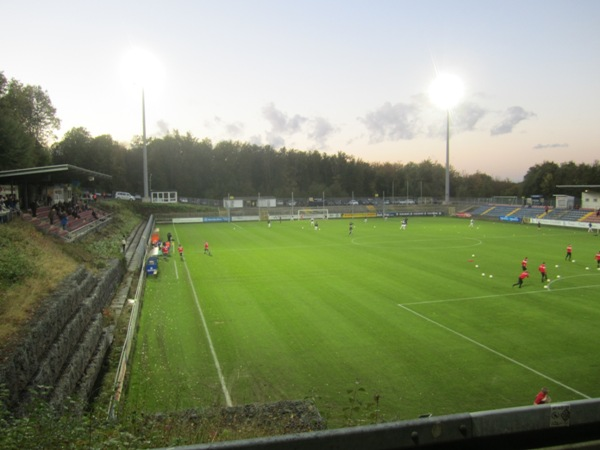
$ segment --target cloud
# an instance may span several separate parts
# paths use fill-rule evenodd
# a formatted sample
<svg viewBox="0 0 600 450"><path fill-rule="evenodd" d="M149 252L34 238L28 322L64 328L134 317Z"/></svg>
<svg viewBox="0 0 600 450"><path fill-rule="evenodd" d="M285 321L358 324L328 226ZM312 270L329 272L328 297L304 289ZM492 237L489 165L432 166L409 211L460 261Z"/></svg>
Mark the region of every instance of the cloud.
<svg viewBox="0 0 600 450"><path fill-rule="evenodd" d="M451 133L454 134L476 130L477 126L489 112L477 104L470 102L465 102L450 111ZM428 123L427 130L427 137L436 138L446 137L446 120L441 119L438 108L435 115L430 115L423 120ZM444 116L447 113L443 112Z"/></svg>
<svg viewBox="0 0 600 450"><path fill-rule="evenodd" d="M538 144L533 147L533 149L540 149L559 148L565 148L569 146L569 145L565 143L561 144L554 143L556 144Z"/></svg>
<svg viewBox="0 0 600 450"><path fill-rule="evenodd" d="M267 144L274 148L280 148L285 146L285 139L280 135L276 133L272 133L268 132L266 134L266 138Z"/></svg>
<svg viewBox="0 0 600 450"><path fill-rule="evenodd" d="M322 147L326 146L327 141L338 129L329 121L325 118L321 117L316 117L310 118L299 114L289 115L275 106L274 103L269 103L262 108L262 116L267 120L270 125L270 129L265 133L265 139L271 146L276 148L286 145L286 138L299 134L303 134L306 138L315 142L318 146Z"/></svg>
<svg viewBox="0 0 600 450"><path fill-rule="evenodd" d="M166 121L161 119L156 124L157 127L159 131L159 135L164 136L168 135L169 133L169 126L167 122Z"/></svg>
<svg viewBox="0 0 600 450"><path fill-rule="evenodd" d="M368 131L370 143L378 143L387 140L395 141L413 139L419 133L420 125L420 119L419 115L420 109L416 104L405 104L401 103L393 104L386 102L376 110L368 113L364 116L357 119L364 124Z"/></svg>
<svg viewBox="0 0 600 450"><path fill-rule="evenodd" d="M456 131L473 131L478 123L487 113L483 108L473 103L469 103L465 102L456 109L453 114L453 126Z"/></svg>
<svg viewBox="0 0 600 450"><path fill-rule="evenodd" d="M243 123L238 122L234 122L234 123L225 124L225 131L227 135L233 137L233 138L237 138L243 135L244 127Z"/></svg>
<svg viewBox="0 0 600 450"><path fill-rule="evenodd" d="M309 126L311 129L308 134L308 137L316 142L321 146L326 146L326 141L333 133L337 131L335 127L327 120L321 117L316 118L311 120Z"/></svg>
<svg viewBox="0 0 600 450"><path fill-rule="evenodd" d="M263 107L262 112L263 117L271 124L271 133L292 134L301 131L302 126L308 119L299 115L295 115L290 118L282 111L277 109L273 103L269 103Z"/></svg>
<svg viewBox="0 0 600 450"><path fill-rule="evenodd" d="M535 116L535 114L525 110L521 107L517 106L514 106L507 109L504 113L501 122L496 125L491 129L490 133L492 136L511 133L516 125L525 120Z"/></svg>

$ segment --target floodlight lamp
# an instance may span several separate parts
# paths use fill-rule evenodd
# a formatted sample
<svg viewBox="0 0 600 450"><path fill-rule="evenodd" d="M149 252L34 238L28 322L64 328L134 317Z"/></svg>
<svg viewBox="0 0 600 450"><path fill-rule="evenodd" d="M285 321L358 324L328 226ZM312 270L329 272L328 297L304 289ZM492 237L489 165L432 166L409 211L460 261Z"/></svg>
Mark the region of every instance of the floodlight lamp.
<svg viewBox="0 0 600 450"><path fill-rule="evenodd" d="M460 101L464 94L464 86L460 78L455 75L449 74L440 74L432 83L429 90L429 95L432 101L439 107L445 110L452 108L454 106Z"/></svg>

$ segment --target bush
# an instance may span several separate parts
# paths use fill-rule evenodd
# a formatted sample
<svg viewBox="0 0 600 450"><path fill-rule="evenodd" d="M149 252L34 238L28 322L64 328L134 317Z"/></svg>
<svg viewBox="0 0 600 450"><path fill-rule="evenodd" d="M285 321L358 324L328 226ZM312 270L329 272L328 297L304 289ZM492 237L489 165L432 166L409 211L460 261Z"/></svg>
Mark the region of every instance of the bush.
<svg viewBox="0 0 600 450"><path fill-rule="evenodd" d="M2 240L0 240L0 288L5 289L33 274L35 266L33 262L27 259L26 255L24 255L22 249L16 244L17 240L14 231L7 227L5 229L6 233L2 233Z"/></svg>

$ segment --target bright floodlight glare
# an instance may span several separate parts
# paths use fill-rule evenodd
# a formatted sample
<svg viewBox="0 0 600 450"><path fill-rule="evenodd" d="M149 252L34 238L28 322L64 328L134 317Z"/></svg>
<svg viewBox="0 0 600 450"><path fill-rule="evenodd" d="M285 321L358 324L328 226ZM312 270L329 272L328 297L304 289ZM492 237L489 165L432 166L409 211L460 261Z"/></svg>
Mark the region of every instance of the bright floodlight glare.
<svg viewBox="0 0 600 450"><path fill-rule="evenodd" d="M440 74L432 83L430 87L429 94L432 101L439 107L445 110L449 109L456 105L464 95L464 86L461 80L456 75L448 74Z"/></svg>
<svg viewBox="0 0 600 450"><path fill-rule="evenodd" d="M133 84L141 86L144 88L151 88L155 89L160 87L164 78L164 68L158 59L150 52L144 49L137 47L131 47L123 56L121 66L121 73L123 80L126 84Z"/></svg>

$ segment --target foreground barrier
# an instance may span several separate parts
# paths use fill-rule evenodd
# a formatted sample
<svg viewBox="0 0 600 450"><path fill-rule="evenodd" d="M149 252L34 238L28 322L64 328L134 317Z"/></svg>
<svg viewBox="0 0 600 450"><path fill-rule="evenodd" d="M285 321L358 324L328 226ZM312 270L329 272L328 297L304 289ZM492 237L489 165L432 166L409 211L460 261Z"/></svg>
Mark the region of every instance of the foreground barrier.
<svg viewBox="0 0 600 450"><path fill-rule="evenodd" d="M525 449L564 445L583 444L583 448L590 448L594 441L600 440L600 399L591 399L558 404L538 405L481 412L432 417L377 425L236 441L177 447L181 450L219 449L224 450L290 450L327 450L444 449L452 448L469 449Z"/></svg>

